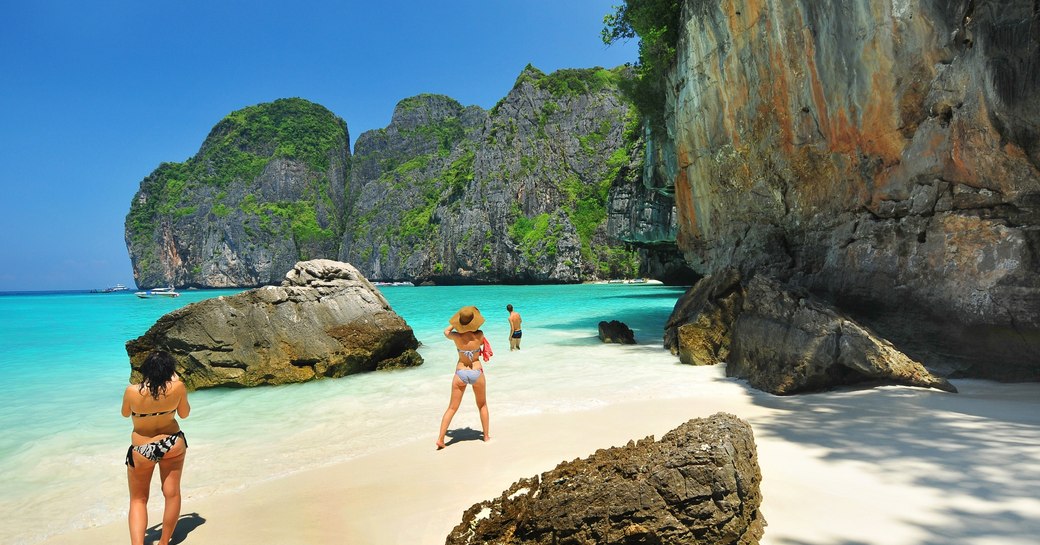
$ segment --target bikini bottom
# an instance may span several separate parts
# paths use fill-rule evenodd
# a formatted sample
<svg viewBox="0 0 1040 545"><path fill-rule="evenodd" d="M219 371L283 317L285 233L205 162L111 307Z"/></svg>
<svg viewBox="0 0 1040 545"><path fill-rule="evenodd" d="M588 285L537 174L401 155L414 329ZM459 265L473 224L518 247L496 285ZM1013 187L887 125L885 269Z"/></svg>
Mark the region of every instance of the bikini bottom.
<svg viewBox="0 0 1040 545"><path fill-rule="evenodd" d="M130 467L135 467L134 461L132 453L135 451L153 462L159 462L173 447L177 443L178 438L184 441L186 449L187 443L183 431L179 431L174 434L168 436L162 439L145 444L136 446L131 445L127 452L125 464Z"/></svg>
<svg viewBox="0 0 1040 545"><path fill-rule="evenodd" d="M482 369L458 369L455 373L465 384L472 385L479 379L482 374Z"/></svg>

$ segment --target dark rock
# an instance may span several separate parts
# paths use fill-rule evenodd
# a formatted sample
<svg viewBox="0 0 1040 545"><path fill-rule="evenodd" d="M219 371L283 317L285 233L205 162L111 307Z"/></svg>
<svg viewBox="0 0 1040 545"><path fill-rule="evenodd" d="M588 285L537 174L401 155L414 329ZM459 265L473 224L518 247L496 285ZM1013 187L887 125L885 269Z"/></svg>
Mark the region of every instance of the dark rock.
<svg viewBox="0 0 1040 545"><path fill-rule="evenodd" d="M168 350L178 361L177 373L190 389L220 386L250 386L301 382L381 369L422 365L422 359L415 350L419 346L411 329L392 309L381 293L349 264L326 260L298 262L279 287L267 286L231 296L223 296L194 303L163 316L142 336L126 343L134 378L144 358L154 349Z"/></svg>
<svg viewBox="0 0 1040 545"><path fill-rule="evenodd" d="M759 509L762 498L760 490L761 477L752 430L747 423L730 414L720 413L706 419L693 419L664 435L658 443L652 437L620 447L600 450L586 459L563 463L549 472L516 482L499 497L470 507L446 540L446 545L576 545L609 543L679 545L756 545L764 533L765 520Z"/></svg>
<svg viewBox="0 0 1040 545"><path fill-rule="evenodd" d="M682 363L694 365L712 365L725 361L728 356L732 327L743 303L743 291L740 272L735 269L728 269L719 273L702 279L677 301L665 329L664 344L672 353L678 355Z"/></svg>
<svg viewBox="0 0 1040 545"><path fill-rule="evenodd" d="M890 383L939 389L954 393L957 389L944 379L933 375L921 365L869 330L807 294L781 287L778 283L761 276L750 279L743 297L743 306L735 321L726 371L728 376L747 379L753 387L778 395L792 394L866 382Z"/></svg>
<svg viewBox="0 0 1040 545"><path fill-rule="evenodd" d="M628 344L636 344L633 331L625 324L617 320L608 321L600 321L598 325L598 338L605 343Z"/></svg>
<svg viewBox="0 0 1040 545"><path fill-rule="evenodd" d="M867 382L901 384L957 391L948 381L936 376L888 342L831 306L796 288L785 287L761 275L755 276L745 286L739 271L728 269L699 281L678 301L666 325L665 344L684 364L711 365L727 362L726 375L747 379L751 386L778 395L793 394Z"/></svg>

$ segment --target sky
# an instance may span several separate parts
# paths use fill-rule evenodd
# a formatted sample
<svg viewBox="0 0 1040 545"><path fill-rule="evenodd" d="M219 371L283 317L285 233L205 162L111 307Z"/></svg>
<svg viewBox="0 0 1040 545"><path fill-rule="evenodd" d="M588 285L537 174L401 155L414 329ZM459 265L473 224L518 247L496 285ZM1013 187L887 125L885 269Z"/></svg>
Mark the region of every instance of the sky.
<svg viewBox="0 0 1040 545"><path fill-rule="evenodd" d="M352 144L362 132L387 126L397 101L423 93L445 94L464 104L489 108L504 97L528 62L547 73L563 68L612 67L637 60L637 42L605 46L600 39L603 18L620 0L299 1L231 0L0 0L0 292L93 289L121 283L134 287L132 269L124 239L124 219L140 182L162 162L182 162L195 154L212 127L226 115L243 107L287 97L300 97L321 104L346 121Z"/></svg>

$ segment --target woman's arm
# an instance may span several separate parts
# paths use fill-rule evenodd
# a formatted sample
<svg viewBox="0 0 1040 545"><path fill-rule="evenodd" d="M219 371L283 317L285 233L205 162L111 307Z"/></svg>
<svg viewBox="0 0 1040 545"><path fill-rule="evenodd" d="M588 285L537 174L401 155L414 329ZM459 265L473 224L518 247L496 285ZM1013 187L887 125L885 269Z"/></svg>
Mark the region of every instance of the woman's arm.
<svg viewBox="0 0 1040 545"><path fill-rule="evenodd" d="M180 418L188 418L190 411L190 406L186 386L181 382L177 382L181 391L180 401L177 408L177 413Z"/></svg>
<svg viewBox="0 0 1040 545"><path fill-rule="evenodd" d="M444 331L444 336L449 339L452 338L453 329L453 325L449 325Z"/></svg>
<svg viewBox="0 0 1040 545"><path fill-rule="evenodd" d="M121 413L123 417L131 417L131 412L130 401L132 392L135 388L135 385L131 385L126 388L123 397Z"/></svg>

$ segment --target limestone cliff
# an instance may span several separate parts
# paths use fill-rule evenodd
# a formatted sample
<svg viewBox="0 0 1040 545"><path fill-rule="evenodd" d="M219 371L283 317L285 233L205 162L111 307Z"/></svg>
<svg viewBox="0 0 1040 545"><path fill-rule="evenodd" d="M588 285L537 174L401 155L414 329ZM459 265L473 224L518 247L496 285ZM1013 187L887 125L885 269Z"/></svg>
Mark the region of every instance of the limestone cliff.
<svg viewBox="0 0 1040 545"><path fill-rule="evenodd" d="M442 283L479 282L568 282L634 274L638 266L635 254L607 236L607 200L609 188L623 167L633 163L636 124L616 85L623 71L601 69L563 70L547 75L530 66L520 74L513 89L489 112L473 106L466 108L451 98L425 94L399 102L388 128L362 133L356 145L350 186L352 198L340 259L355 264L366 276L379 279L404 279Z"/></svg>
<svg viewBox="0 0 1040 545"><path fill-rule="evenodd" d="M768 274L823 296L856 315L916 359L954 374L1008 379L1040 379L1040 95L1040 8L1031 0L999 2L937 0L820 2L767 0L750 2L685 0L675 63L666 83L665 130L652 136L652 175L675 193L677 241L688 263L701 275L731 268Z"/></svg>
<svg viewBox="0 0 1040 545"><path fill-rule="evenodd" d="M183 163L164 163L142 181L125 221L126 239L137 286L248 287L276 283L301 259L336 256L342 231L345 182L349 167L349 136L345 122L323 107L301 99L284 99L232 112L213 128L197 154Z"/></svg>
<svg viewBox="0 0 1040 545"><path fill-rule="evenodd" d="M336 258L353 264L371 279L447 283L498 282L575 282L588 279L633 276L639 270L638 255L608 229L608 194L615 182L642 168L638 122L617 86L627 76L625 68L563 70L547 75L530 66L520 74L513 89L490 112L476 106L465 107L447 96L421 95L400 101L387 128L362 133L351 157L346 124L322 107L300 99L279 100L233 112L214 128L197 155L182 163L164 163L142 182L126 220L126 239L138 286L248 287L276 283L299 259Z"/></svg>

